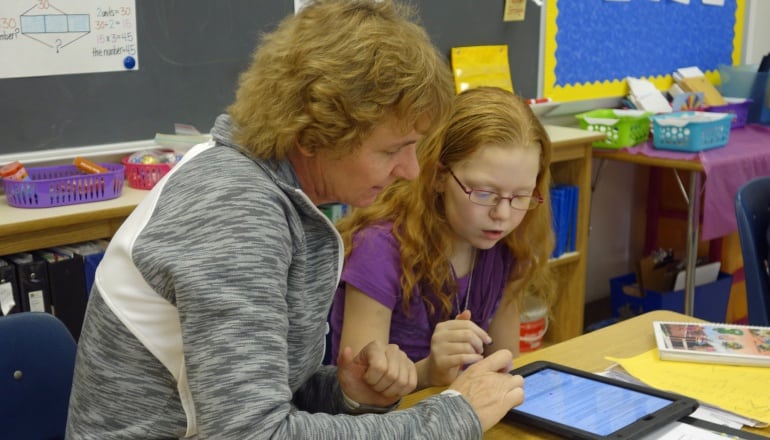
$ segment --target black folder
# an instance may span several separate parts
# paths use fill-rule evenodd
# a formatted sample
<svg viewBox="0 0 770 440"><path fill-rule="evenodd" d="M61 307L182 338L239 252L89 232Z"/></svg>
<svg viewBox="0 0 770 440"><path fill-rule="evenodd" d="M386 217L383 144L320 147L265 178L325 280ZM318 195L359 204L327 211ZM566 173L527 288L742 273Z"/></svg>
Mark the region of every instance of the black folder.
<svg viewBox="0 0 770 440"><path fill-rule="evenodd" d="M15 266L10 262L4 259L0 258L0 316L20 312L22 308L17 279Z"/></svg>
<svg viewBox="0 0 770 440"><path fill-rule="evenodd" d="M87 302L85 273L83 257L77 254L65 254L52 249L35 252L36 257L46 260L50 292L52 313L64 323L76 341L78 340L83 322Z"/></svg>
<svg viewBox="0 0 770 440"><path fill-rule="evenodd" d="M54 248L55 249L76 254L82 256L85 280L86 298L89 297L94 281L96 269L102 258L108 244L107 240L91 240L93 241L82 242Z"/></svg>
<svg viewBox="0 0 770 440"><path fill-rule="evenodd" d="M7 257L15 264L16 268L20 298L21 296L22 311L43 312L51 313L51 300L47 269L47 265L45 260L36 260L30 253L24 253L20 254L13 254Z"/></svg>

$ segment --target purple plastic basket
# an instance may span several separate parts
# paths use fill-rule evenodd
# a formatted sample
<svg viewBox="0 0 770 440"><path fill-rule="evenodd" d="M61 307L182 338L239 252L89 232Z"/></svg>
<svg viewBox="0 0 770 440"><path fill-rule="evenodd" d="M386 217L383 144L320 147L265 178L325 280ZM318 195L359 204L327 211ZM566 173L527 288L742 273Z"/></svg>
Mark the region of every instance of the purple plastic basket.
<svg viewBox="0 0 770 440"><path fill-rule="evenodd" d="M123 185L125 168L122 164L100 163L109 172L96 174L83 174L75 165L64 165L47 167L27 168L30 179L21 181L7 179L3 179L4 189L9 206L24 208L42 208L77 204L112 199L121 195Z"/></svg>
<svg viewBox="0 0 770 440"><path fill-rule="evenodd" d="M749 107L752 102L752 99L745 99L725 98L727 104L719 106L712 106L706 110L710 112L735 114L735 118L731 122L731 129L744 127L747 122Z"/></svg>

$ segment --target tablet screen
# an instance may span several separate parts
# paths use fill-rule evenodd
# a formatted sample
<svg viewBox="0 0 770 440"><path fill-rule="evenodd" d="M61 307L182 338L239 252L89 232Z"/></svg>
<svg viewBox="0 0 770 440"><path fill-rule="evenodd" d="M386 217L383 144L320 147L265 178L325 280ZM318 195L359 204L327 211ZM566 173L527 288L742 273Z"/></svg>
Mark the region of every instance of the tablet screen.
<svg viewBox="0 0 770 440"><path fill-rule="evenodd" d="M525 400L515 410L572 427L600 436L606 436L627 426L646 416L656 412L671 404L671 400L579 376L549 368L545 368L527 376L525 380Z"/></svg>
<svg viewBox="0 0 770 440"><path fill-rule="evenodd" d="M688 397L586 372L553 362L539 360L515 369L510 373L524 376L524 403L508 411L508 419L519 421L571 438L588 439L611 439L615 440L635 438L688 415L698 407L697 401Z"/></svg>

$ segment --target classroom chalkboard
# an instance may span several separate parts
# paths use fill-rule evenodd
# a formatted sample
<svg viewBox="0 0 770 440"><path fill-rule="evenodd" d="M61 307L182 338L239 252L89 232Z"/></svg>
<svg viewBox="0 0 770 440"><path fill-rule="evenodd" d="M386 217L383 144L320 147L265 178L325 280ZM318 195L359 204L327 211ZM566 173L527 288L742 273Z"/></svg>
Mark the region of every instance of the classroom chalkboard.
<svg viewBox="0 0 770 440"><path fill-rule="evenodd" d="M260 35L274 29L280 20L294 10L293 0L136 0L136 19L139 69L133 71L0 79L0 135L0 155L152 139L156 133L172 133L174 122L192 124L203 132L208 132L216 115L222 112L233 99L239 72L247 66ZM528 1L525 20L520 22L503 22L504 0L421 0L413 1L432 40L448 59L451 47L508 44L512 79L516 92L526 97L534 97L537 91L540 8Z"/></svg>

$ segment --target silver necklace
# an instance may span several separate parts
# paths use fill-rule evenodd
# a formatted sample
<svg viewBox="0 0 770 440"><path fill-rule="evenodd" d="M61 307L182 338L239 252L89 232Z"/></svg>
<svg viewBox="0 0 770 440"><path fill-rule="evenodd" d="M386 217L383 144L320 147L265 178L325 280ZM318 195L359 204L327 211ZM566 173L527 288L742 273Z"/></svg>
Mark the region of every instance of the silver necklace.
<svg viewBox="0 0 770 440"><path fill-rule="evenodd" d="M474 248L472 252L471 265L469 273L469 277L468 282L466 289L464 302L463 309L460 309L459 298L459 289L455 298L455 304L458 310L458 314L468 309L469 299L470 295L473 276L473 272L475 267L476 259L476 249ZM450 261L450 267L452 274L455 280L457 284L457 276L455 270L453 266Z"/></svg>

